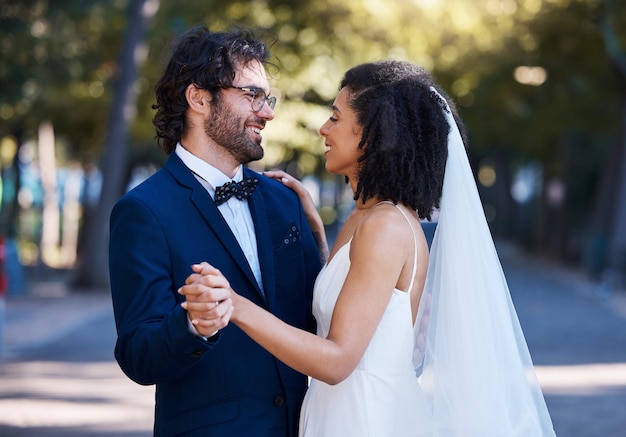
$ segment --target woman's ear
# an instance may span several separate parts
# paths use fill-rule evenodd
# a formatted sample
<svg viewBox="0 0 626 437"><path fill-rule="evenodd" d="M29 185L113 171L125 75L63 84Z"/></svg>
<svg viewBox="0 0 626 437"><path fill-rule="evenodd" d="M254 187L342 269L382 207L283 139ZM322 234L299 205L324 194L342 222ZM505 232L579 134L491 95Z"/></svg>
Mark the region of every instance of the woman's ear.
<svg viewBox="0 0 626 437"><path fill-rule="evenodd" d="M203 89L199 88L194 84L190 84L185 91L185 96L189 107L192 111L206 113L210 110L210 104L212 100L211 95L209 92Z"/></svg>

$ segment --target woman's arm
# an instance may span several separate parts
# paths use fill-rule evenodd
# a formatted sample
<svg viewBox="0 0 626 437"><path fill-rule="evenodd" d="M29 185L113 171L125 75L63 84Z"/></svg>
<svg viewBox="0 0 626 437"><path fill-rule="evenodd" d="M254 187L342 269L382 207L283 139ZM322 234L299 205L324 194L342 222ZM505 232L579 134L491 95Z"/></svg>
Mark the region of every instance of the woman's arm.
<svg viewBox="0 0 626 437"><path fill-rule="evenodd" d="M384 313L405 261L407 240L396 221L389 219L389 212L381 214L377 212L360 224L353 238L350 251L351 267L335 307L328 337L323 338L291 326L231 290L227 280L215 269L205 263L194 268L197 274L190 276L187 286L180 291L187 296L186 308L191 312L195 308L206 308L212 304L194 302L193 296L201 294L208 296L227 296L230 290L233 310L230 320L236 324L254 340L287 365L301 372L331 384L339 383L353 372L364 353ZM193 321L198 326L203 326L206 322L200 318Z"/></svg>
<svg viewBox="0 0 626 437"><path fill-rule="evenodd" d="M329 251L324 225L310 194L306 189L302 183L284 171L277 170L275 171L267 171L263 173L266 176L279 181L284 185L293 190L298 196L303 206L304 212L314 237L318 246L321 262L323 265L328 261Z"/></svg>

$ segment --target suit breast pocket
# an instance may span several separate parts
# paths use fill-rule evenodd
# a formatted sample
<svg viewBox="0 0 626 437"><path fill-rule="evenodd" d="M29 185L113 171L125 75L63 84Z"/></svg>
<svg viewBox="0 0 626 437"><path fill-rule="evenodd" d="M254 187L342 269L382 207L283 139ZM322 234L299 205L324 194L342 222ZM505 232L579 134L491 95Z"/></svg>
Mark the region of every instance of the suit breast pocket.
<svg viewBox="0 0 626 437"><path fill-rule="evenodd" d="M302 244L300 240L293 242L291 241L287 244L282 244L274 251L274 255L277 262L281 262L298 261L303 261L303 249Z"/></svg>
<svg viewBox="0 0 626 437"><path fill-rule="evenodd" d="M276 284L280 293L281 287L292 290L297 287L301 287L304 283L305 270L304 265L305 261L303 243L300 229L295 222L291 222L287 227L283 227L281 231L277 232L274 236L274 256Z"/></svg>
<svg viewBox="0 0 626 437"><path fill-rule="evenodd" d="M284 269L285 265L283 264L296 264L303 261L303 252L301 232L296 223L292 222L287 228L283 230L278 241L274 251L275 260L278 262L277 269Z"/></svg>
<svg viewBox="0 0 626 437"><path fill-rule="evenodd" d="M274 251L275 271L276 284L278 294L288 290L289 294L293 294L303 287L306 282L305 277L305 260L302 242L299 238L295 241L291 240L287 243L282 244Z"/></svg>
<svg viewBox="0 0 626 437"><path fill-rule="evenodd" d="M299 228L293 221L284 233L281 239L279 248L287 247L300 246L301 240L301 233Z"/></svg>

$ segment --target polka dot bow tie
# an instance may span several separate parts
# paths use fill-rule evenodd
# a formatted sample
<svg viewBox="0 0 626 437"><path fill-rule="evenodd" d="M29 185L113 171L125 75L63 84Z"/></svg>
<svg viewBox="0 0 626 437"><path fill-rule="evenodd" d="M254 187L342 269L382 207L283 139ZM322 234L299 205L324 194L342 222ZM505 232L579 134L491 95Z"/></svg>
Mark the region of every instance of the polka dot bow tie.
<svg viewBox="0 0 626 437"><path fill-rule="evenodd" d="M221 186L217 187L216 186L214 200L217 205L219 205L225 202L234 196L239 200L244 200L250 197L257 186L259 181L254 177L244 179L240 182L233 182L235 181L228 182Z"/></svg>

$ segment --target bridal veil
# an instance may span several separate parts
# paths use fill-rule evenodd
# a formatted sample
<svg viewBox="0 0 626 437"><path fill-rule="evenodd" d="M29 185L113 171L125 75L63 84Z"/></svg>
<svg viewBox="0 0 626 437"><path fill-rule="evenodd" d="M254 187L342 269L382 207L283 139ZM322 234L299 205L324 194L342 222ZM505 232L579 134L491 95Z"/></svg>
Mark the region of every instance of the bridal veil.
<svg viewBox="0 0 626 437"><path fill-rule="evenodd" d="M416 365L421 372L420 381L432 408L436 437L525 437L554 436L553 426L536 376L526 342L511 299L507 283L484 214L478 192L458 127L444 98L432 86L430 90L439 97L449 124L448 151L438 222L431 249L427 279L415 326L416 344Z"/></svg>

